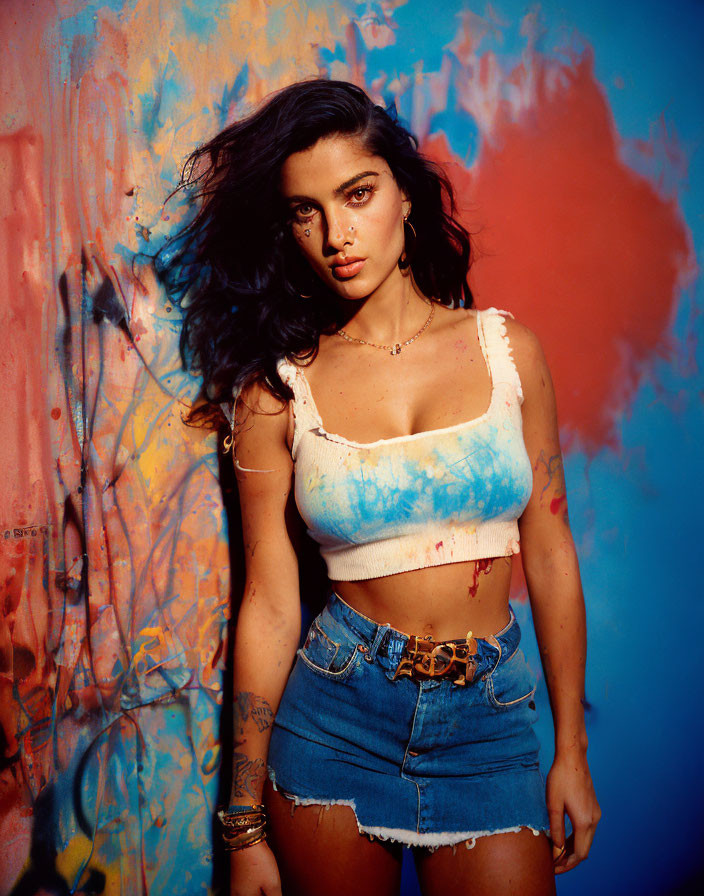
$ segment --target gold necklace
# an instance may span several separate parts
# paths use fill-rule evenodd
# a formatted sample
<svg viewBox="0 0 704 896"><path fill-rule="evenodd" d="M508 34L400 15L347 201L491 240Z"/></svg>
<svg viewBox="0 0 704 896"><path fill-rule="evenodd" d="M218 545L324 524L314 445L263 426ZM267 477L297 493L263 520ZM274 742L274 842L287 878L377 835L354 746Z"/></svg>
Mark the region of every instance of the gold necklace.
<svg viewBox="0 0 704 896"><path fill-rule="evenodd" d="M350 342L367 345L381 349L388 350L391 355L396 355L400 354L402 348L408 345L420 337L424 331L428 328L434 316L435 310L435 303L431 301L427 303L431 306L430 314L421 329L413 336L409 339L401 343L397 343L390 345L383 345L368 341L361 338L353 337L346 333L342 328L335 333Z"/></svg>

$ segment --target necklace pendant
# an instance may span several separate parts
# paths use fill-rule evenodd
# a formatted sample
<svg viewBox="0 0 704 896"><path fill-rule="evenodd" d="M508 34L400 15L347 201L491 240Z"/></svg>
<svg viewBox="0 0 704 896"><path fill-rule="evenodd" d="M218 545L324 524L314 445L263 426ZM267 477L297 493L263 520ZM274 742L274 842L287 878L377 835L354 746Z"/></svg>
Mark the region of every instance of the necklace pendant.
<svg viewBox="0 0 704 896"><path fill-rule="evenodd" d="M396 355L400 353L402 347L400 343L396 343L391 349L390 354L392 355Z"/></svg>

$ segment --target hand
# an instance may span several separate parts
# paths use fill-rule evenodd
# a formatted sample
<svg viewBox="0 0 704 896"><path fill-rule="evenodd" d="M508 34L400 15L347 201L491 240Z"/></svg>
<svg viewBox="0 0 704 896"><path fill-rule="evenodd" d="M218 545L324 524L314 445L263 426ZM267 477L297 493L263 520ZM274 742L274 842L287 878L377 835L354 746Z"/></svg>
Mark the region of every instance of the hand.
<svg viewBox="0 0 704 896"><path fill-rule="evenodd" d="M597 801L585 753L580 751L569 753L557 754L547 777L546 788L546 798L550 824L550 834L553 845L554 874L560 874L572 869L588 856L597 824L601 816L601 810ZM564 812L569 816L574 832L565 840Z"/></svg>
<svg viewBox="0 0 704 896"><path fill-rule="evenodd" d="M282 896L280 877L276 861L271 850L265 840L261 842L230 853L230 887L231 896Z"/></svg>

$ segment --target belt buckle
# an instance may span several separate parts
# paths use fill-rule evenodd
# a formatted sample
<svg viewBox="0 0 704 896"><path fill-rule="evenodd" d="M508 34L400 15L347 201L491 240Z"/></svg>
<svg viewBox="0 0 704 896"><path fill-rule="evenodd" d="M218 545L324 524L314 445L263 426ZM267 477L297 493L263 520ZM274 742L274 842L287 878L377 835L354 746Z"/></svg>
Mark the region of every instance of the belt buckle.
<svg viewBox="0 0 704 896"><path fill-rule="evenodd" d="M462 686L472 682L476 669L476 661L473 657L477 649L477 644L474 638L462 641L446 641L436 642L431 638L420 638L411 634L407 642L392 681L402 677L409 677L415 681L450 679L457 685Z"/></svg>

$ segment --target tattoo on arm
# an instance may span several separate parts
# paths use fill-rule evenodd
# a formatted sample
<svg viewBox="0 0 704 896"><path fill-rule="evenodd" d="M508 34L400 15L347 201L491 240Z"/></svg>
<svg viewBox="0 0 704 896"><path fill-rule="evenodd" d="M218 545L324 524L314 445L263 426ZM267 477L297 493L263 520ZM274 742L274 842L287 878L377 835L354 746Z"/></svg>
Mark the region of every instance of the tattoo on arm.
<svg viewBox="0 0 704 896"><path fill-rule="evenodd" d="M540 496L554 483L555 489L561 491L565 491L564 470L562 460L559 454L553 456L548 459L543 449L540 454L536 463L536 473L541 466L547 479Z"/></svg>
<svg viewBox="0 0 704 896"><path fill-rule="evenodd" d="M543 507L545 503L544 496L548 489L549 507L551 513L555 515L562 512L565 522L567 520L566 487L563 462L559 453L547 458L545 453L542 449L535 466L536 473L540 470L543 474L545 481L540 494L540 502Z"/></svg>
<svg viewBox="0 0 704 896"><path fill-rule="evenodd" d="M274 715L270 705L266 699L251 692L241 692L236 695L234 702L234 730L235 736L244 734L245 722L251 719L260 733L270 728L273 723Z"/></svg>
<svg viewBox="0 0 704 896"><path fill-rule="evenodd" d="M248 796L257 801L261 799L261 787L264 780L266 768L264 761L260 758L252 760L242 753L236 751L233 755L233 769L232 798Z"/></svg>

